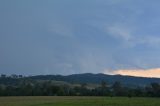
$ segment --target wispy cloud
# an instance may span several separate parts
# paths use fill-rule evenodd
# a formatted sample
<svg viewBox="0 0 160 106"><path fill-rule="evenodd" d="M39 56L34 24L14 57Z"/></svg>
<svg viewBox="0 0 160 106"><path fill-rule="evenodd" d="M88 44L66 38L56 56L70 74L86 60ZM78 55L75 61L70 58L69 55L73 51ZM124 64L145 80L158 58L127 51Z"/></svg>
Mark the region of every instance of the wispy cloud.
<svg viewBox="0 0 160 106"><path fill-rule="evenodd" d="M128 26L119 25L117 24L118 25L108 26L106 32L110 34L109 35L113 37L122 41L126 46L127 43L127 46L132 47L137 45L144 44L148 46L156 47L159 46L160 42L160 37L157 35L143 35L137 34L136 29L131 28Z"/></svg>
<svg viewBox="0 0 160 106"><path fill-rule="evenodd" d="M55 35L66 36L73 36L73 30L71 26L67 24L61 23L55 23L52 25L51 26L49 29L49 31L53 33L54 35L57 34Z"/></svg>
<svg viewBox="0 0 160 106"><path fill-rule="evenodd" d="M107 27L107 32L111 33L109 34L117 38L124 39L122 40L128 41L132 39L131 31L128 29L122 26L114 25L115 26L111 26Z"/></svg>
<svg viewBox="0 0 160 106"><path fill-rule="evenodd" d="M143 40L142 38L139 42L140 43L147 44L151 46L156 47L158 46L159 48L160 41L160 37L158 36L146 36L146 38L145 36Z"/></svg>

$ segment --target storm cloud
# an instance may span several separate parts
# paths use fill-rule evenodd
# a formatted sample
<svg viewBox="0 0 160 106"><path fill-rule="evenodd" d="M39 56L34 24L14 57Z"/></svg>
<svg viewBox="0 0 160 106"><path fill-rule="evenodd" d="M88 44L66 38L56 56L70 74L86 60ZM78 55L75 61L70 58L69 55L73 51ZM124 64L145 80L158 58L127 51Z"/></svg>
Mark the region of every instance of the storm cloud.
<svg viewBox="0 0 160 106"><path fill-rule="evenodd" d="M67 75L65 74L86 73L113 73L117 70L135 70L158 68L160 67L160 50L159 46L160 42L160 11L159 0L150 1L142 0L33 0L1 0L0 3L0 73L9 74L22 74L26 75L49 74L60 74Z"/></svg>

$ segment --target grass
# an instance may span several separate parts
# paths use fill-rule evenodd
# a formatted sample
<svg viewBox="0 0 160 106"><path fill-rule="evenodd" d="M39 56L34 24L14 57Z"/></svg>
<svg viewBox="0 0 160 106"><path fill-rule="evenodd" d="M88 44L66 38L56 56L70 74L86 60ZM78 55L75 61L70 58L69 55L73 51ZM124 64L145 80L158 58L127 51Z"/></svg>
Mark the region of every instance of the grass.
<svg viewBox="0 0 160 106"><path fill-rule="evenodd" d="M33 97L27 96L29 97L0 97L0 106L160 106L160 98L136 98L118 97L72 97L74 96L69 97L65 97L47 96L48 97L44 96L43 97L39 96L35 96L37 97L31 96Z"/></svg>

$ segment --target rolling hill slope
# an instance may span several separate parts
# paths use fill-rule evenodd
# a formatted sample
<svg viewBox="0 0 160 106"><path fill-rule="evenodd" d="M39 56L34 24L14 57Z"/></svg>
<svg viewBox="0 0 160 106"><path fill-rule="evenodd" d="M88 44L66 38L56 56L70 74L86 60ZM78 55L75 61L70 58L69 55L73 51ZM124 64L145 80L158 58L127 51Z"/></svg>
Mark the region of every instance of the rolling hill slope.
<svg viewBox="0 0 160 106"><path fill-rule="evenodd" d="M126 76L118 75L114 75L98 74L85 73L83 74L76 74L64 76L62 75L43 75L33 76L29 77L29 78L37 80L50 80L63 81L71 83L87 83L98 84L102 82L100 81L105 81L110 84L112 84L116 81L119 81L125 85L130 86L144 86L149 84L153 82L155 82L160 83L160 78L152 78L140 77Z"/></svg>

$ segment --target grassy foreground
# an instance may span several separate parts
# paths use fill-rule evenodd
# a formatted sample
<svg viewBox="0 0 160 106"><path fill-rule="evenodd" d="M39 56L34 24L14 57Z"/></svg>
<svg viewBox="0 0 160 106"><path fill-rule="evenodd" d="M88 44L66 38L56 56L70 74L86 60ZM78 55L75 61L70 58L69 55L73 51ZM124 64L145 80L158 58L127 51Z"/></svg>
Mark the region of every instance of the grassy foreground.
<svg viewBox="0 0 160 106"><path fill-rule="evenodd" d="M160 106L160 99L158 98L137 98L113 97L59 97L53 96L41 97L39 96L35 97L31 96L33 97L0 97L0 106Z"/></svg>

